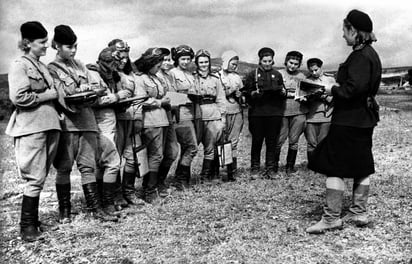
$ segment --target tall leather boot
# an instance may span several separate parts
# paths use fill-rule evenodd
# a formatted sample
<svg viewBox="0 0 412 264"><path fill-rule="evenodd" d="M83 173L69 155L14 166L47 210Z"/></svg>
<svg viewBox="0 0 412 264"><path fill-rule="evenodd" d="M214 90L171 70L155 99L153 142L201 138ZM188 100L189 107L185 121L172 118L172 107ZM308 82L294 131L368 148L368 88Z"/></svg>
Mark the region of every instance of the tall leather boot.
<svg viewBox="0 0 412 264"><path fill-rule="evenodd" d="M272 149L271 148L267 148L266 151L266 160L265 164L266 168L265 167L264 177L267 179L275 179L277 175L277 168L278 164L279 163L275 162L276 153L276 148Z"/></svg>
<svg viewBox="0 0 412 264"><path fill-rule="evenodd" d="M56 184L56 188L57 196L59 204L59 223L62 224L66 224L71 222L71 210L70 193L71 187L70 183L66 184Z"/></svg>
<svg viewBox="0 0 412 264"><path fill-rule="evenodd" d="M324 207L324 213L321 220L316 224L310 227L306 231L307 233L316 234L324 233L326 230L341 229L342 227L342 219L340 219L340 215L342 210L343 199L343 195L344 191L340 190L331 189L327 188L326 191L326 204Z"/></svg>
<svg viewBox="0 0 412 264"><path fill-rule="evenodd" d="M343 218L343 221L353 222L355 225L359 227L366 226L369 222L367 214L367 204L369 192L369 185L362 185L355 183L353 185L353 189L352 204L349 209L349 213Z"/></svg>
<svg viewBox="0 0 412 264"><path fill-rule="evenodd" d="M129 203L124 199L122 189L122 182L120 172L117 175L116 180L116 184L114 200L114 204L116 209L118 210L122 210L122 208L124 208L128 207Z"/></svg>
<svg viewBox="0 0 412 264"><path fill-rule="evenodd" d="M22 239L27 242L32 242L44 239L41 235L41 233L38 228L36 223L37 219L38 211L39 197L31 197L23 195L22 205L21 212L21 219L20 223L21 231L20 231Z"/></svg>
<svg viewBox="0 0 412 264"><path fill-rule="evenodd" d="M206 181L211 181L213 178L213 171L212 167L213 167L214 160L212 160L204 159L203 161L201 175L200 173L201 179L201 183L205 182Z"/></svg>
<svg viewBox="0 0 412 264"><path fill-rule="evenodd" d="M106 214L108 215L115 216L117 217L121 215L121 212L117 210L116 209L114 205L114 198L117 186L117 184L115 183L107 183L103 182L103 187L102 200L101 207Z"/></svg>
<svg viewBox="0 0 412 264"><path fill-rule="evenodd" d="M39 232L43 232L43 228L41 226L41 222L39 220L39 211L38 209L35 212L35 225L37 228ZM39 200L36 200L35 203L35 207L37 208L39 207Z"/></svg>
<svg viewBox="0 0 412 264"><path fill-rule="evenodd" d="M183 177L187 180L183 183L185 183L184 187L187 189L190 188L191 174L191 168L190 166L186 166L182 165L181 168L182 166L182 171Z"/></svg>
<svg viewBox="0 0 412 264"><path fill-rule="evenodd" d="M180 191L184 191L184 190L189 188L190 186L190 174L191 170L190 166L186 166L179 164L176 170L176 178L174 186L175 186L176 190Z"/></svg>
<svg viewBox="0 0 412 264"><path fill-rule="evenodd" d="M212 171L211 169L212 175L212 180L215 179L219 179L220 173L220 163L219 158L216 154L212 164ZM216 152L217 154L217 149Z"/></svg>
<svg viewBox="0 0 412 264"><path fill-rule="evenodd" d="M234 178L234 174L233 163L231 164L226 165L227 171L227 178L223 181L227 181L232 182L236 181L235 176Z"/></svg>
<svg viewBox="0 0 412 264"><path fill-rule="evenodd" d="M275 148L274 155L274 159L273 170L276 174L278 172L279 168L279 164L281 149L279 148Z"/></svg>
<svg viewBox="0 0 412 264"><path fill-rule="evenodd" d="M259 178L260 174L260 153L251 153L251 161L250 178L251 180L255 180Z"/></svg>
<svg viewBox="0 0 412 264"><path fill-rule="evenodd" d="M287 174L294 173L296 172L295 165L297 154L297 150L294 150L289 148L288 150L287 159L286 168L286 172Z"/></svg>
<svg viewBox="0 0 412 264"><path fill-rule="evenodd" d="M90 216L96 219L103 221L108 221L117 222L118 218L114 216L112 216L103 211L100 205L99 206L100 200L100 198L98 194L98 190L97 183L93 182L94 183L90 183L82 185L83 190L86 202L87 210Z"/></svg>
<svg viewBox="0 0 412 264"><path fill-rule="evenodd" d="M96 179L96 180L98 191L99 196L102 197L103 195L103 179Z"/></svg>
<svg viewBox="0 0 412 264"><path fill-rule="evenodd" d="M131 205L141 205L143 201L136 196L135 181L136 176L134 173L124 172L123 175L122 186L122 190L123 196L127 203Z"/></svg>
<svg viewBox="0 0 412 264"><path fill-rule="evenodd" d="M158 175L158 182L157 186L159 194L159 196L163 198L168 196L169 195L168 190L168 188L165 182L166 179L169 171L170 170L170 166L161 165L159 168Z"/></svg>
<svg viewBox="0 0 412 264"><path fill-rule="evenodd" d="M233 177L235 177L236 179L237 173L238 168L237 157L233 157L232 167L233 173Z"/></svg>
<svg viewBox="0 0 412 264"><path fill-rule="evenodd" d="M136 193L135 194L137 198L144 201L145 199L145 189L147 188L148 180L148 175L144 175L142 179L142 186L140 188L136 189Z"/></svg>
<svg viewBox="0 0 412 264"><path fill-rule="evenodd" d="M156 203L159 198L157 187L158 176L158 172L156 171L151 171L144 177L147 177L147 185L145 189L144 188L145 200L148 203Z"/></svg>
<svg viewBox="0 0 412 264"><path fill-rule="evenodd" d="M313 151L307 151L307 160L309 165L310 160L311 160L313 155Z"/></svg>

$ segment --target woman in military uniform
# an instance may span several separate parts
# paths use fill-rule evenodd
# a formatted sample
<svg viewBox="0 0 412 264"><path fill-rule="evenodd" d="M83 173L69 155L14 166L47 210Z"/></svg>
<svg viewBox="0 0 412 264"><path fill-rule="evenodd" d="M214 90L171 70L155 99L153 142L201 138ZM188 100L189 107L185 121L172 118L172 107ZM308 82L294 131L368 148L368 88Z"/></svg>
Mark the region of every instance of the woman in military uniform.
<svg viewBox="0 0 412 264"><path fill-rule="evenodd" d="M275 52L271 48L265 47L258 51L259 60L259 64L258 68L252 71L247 75L245 83L245 94L249 103L249 129L252 135L251 156L251 178L255 179L259 176L261 152L263 141L265 141L266 147L266 156L264 176L268 178L273 178L276 174L277 168L275 160L276 144L280 132L283 112L285 107L285 90L282 76L277 70L273 68Z"/></svg>
<svg viewBox="0 0 412 264"><path fill-rule="evenodd" d="M195 116L199 117L200 115L199 110L195 111L195 105L191 103L179 106L177 113L175 128L177 139L180 145L181 150L181 154L176 171L176 180L175 185L178 190L183 190L190 187L191 167L193 159L197 153L197 142L195 128L194 124ZM173 59L175 68L171 69L169 73L172 78L172 88L175 88L174 92L186 94L196 94L195 88L194 77L189 67L191 62L194 57L194 51L188 45L181 45L171 49L172 59Z"/></svg>
<svg viewBox="0 0 412 264"><path fill-rule="evenodd" d="M64 112L65 117L62 123L62 131L58 148L58 152L54 164L57 172L56 177L56 189L59 202L59 223L70 223L71 211L70 192L71 188L70 175L75 160L78 169L81 175L81 183L83 186L96 184L96 159L95 154L97 147L97 135L98 129L93 110L89 104L73 104L67 103ZM54 28L55 33L52 43L52 47L58 51L55 60L48 65L51 74L57 87L62 90L64 94L68 96L75 95L79 93L92 90L92 86L89 82L89 74L87 69L84 64L74 58L77 51L77 37L71 28L66 25L60 25ZM105 214L100 208L96 208L97 211L95 215L100 219L107 220ZM85 195L85 199L95 199L89 195ZM106 185L105 192L109 191ZM88 201L89 205L93 201Z"/></svg>
<svg viewBox="0 0 412 264"><path fill-rule="evenodd" d="M232 143L232 151L233 163L227 166L227 178L230 182L235 180L235 173L237 169L237 160L238 154L237 152L240 135L243 125L243 112L240 103L242 96L241 90L243 89L243 83L239 74L237 73L239 58L236 52L232 51L227 51L222 54L222 69L219 73L220 79L221 79L226 96L226 125L225 132L223 136Z"/></svg>
<svg viewBox="0 0 412 264"><path fill-rule="evenodd" d="M157 75L156 74L159 70L163 61L164 54L161 48L150 48L143 53L139 59L134 62L138 73L136 77L136 85L145 91L149 99L143 103L143 122L142 141L147 147L149 166L149 173L143 177L143 181L142 185L144 193L144 198L146 202L151 203L155 202L159 197L158 191L162 181L159 177L159 170L161 163L167 160L171 163L176 159L177 153L173 152L168 149L169 145L165 144L167 132L169 128L169 120L167 116L167 112L171 107L169 98L165 97L166 91Z"/></svg>
<svg viewBox="0 0 412 264"><path fill-rule="evenodd" d="M201 174L201 178L205 180L212 180L215 175L215 170L218 164L213 163L217 155L216 150L216 144L221 140L226 121L225 111L226 101L225 93L219 76L211 73L211 58L210 53L206 50L201 49L195 53L195 63L197 67L196 73L194 74L195 80L196 94L200 96L199 103L200 107L201 119L198 129L198 140L203 144L204 152L203 164Z"/></svg>
<svg viewBox="0 0 412 264"><path fill-rule="evenodd" d="M10 100L16 108L13 113L6 129L6 133L14 138L16 161L20 175L26 181L22 200L20 225L22 240L30 242L41 239L41 232L38 214L39 200L40 193L43 187L51 165L56 155L61 127L58 113L55 108L55 102L58 97L58 93L54 86L53 80L48 71L46 65L39 61L40 57L44 56L48 47L47 31L42 24L36 21L23 23L20 28L22 39L18 46L23 50L24 55L13 62L10 67L8 76Z"/></svg>
<svg viewBox="0 0 412 264"><path fill-rule="evenodd" d="M372 142L373 130L379 120L378 106L375 100L375 96L379 88L382 70L381 62L378 55L371 45L376 39L372 32L373 28L372 19L365 13L356 9L349 12L343 22L343 36L348 46L351 46L353 50L344 63L340 65L337 75L337 85L326 86L326 92L334 97L334 107L330 129L325 139L318 145L309 161L309 168L315 171L326 175L326 203L322 219L316 224L307 229L307 233L321 233L332 229L341 228L343 223L341 217L344 190L344 178L353 178L353 192L352 203L349 209L349 213L343 219L353 223L358 226L368 225L367 208L370 180L370 175L375 172L372 150Z"/></svg>

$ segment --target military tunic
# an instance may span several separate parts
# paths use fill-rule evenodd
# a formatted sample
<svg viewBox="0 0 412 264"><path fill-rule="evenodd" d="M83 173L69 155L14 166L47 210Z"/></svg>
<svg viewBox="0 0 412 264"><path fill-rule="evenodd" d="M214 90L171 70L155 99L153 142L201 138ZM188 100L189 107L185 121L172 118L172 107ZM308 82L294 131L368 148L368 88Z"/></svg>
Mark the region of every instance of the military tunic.
<svg viewBox="0 0 412 264"><path fill-rule="evenodd" d="M9 86L9 97L13 104L16 108L13 113L6 129L6 133L14 138L16 161L19 170L19 174L27 181L24 191L24 195L32 197L38 197L43 187L51 165L56 155L61 128L60 124L59 115L56 110L53 100L57 99L57 91L55 90L53 80L44 64L32 57L26 55L15 60L11 65L8 76Z"/></svg>

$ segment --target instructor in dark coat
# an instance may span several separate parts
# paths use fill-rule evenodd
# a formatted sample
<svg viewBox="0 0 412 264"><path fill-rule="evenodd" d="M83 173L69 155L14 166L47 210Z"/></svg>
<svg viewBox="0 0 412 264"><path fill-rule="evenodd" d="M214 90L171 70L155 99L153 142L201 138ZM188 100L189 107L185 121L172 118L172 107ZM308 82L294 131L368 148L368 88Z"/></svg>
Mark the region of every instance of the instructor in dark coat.
<svg viewBox="0 0 412 264"><path fill-rule="evenodd" d="M327 175L326 186L326 203L321 221L307 229L307 233L322 233L326 230L342 227L342 221L347 220L361 226L368 224L366 208L369 191L369 176L375 172L372 150L372 137L374 128L379 120L378 107L375 98L380 83L382 70L380 60L378 55L371 45L376 39L372 31L373 27L371 19L367 14L357 10L351 10L343 22L343 37L346 41L348 46L352 46L353 50L345 62L340 65L337 75L337 84L326 88L326 92L334 96L334 108L332 116L332 122L328 136L316 148L313 156L309 161L309 169ZM341 220L341 214L344 189L344 183L343 178L353 178L353 199L348 214Z"/></svg>

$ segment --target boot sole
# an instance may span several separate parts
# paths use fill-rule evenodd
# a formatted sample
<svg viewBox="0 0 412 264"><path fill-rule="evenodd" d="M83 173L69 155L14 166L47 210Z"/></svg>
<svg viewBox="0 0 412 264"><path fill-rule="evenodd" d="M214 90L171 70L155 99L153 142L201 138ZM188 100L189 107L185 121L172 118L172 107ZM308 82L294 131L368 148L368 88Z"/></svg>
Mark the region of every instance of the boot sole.
<svg viewBox="0 0 412 264"><path fill-rule="evenodd" d="M341 230L343 229L343 225L339 225L341 226L332 227L321 230L318 230L310 232L306 231L309 234L323 234L327 232L337 230Z"/></svg>

